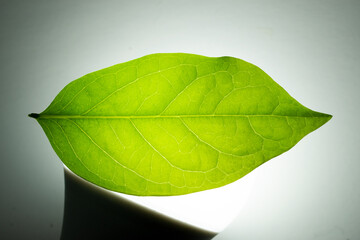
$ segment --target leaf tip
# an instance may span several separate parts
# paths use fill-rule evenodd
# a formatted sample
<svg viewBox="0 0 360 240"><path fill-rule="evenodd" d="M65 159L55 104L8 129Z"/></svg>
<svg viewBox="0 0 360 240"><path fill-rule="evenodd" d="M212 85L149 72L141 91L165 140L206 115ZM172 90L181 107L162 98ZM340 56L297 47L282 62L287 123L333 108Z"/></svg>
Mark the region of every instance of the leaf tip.
<svg viewBox="0 0 360 240"><path fill-rule="evenodd" d="M320 123L321 125L320 126L324 125L325 124L331 120L333 116L329 114L321 113L320 120L321 118Z"/></svg>
<svg viewBox="0 0 360 240"><path fill-rule="evenodd" d="M41 115L36 113L30 113L32 114L28 114L28 117L35 118L36 119Z"/></svg>
<svg viewBox="0 0 360 240"><path fill-rule="evenodd" d="M328 114L324 114L326 119L326 123L327 122L332 119L333 115Z"/></svg>

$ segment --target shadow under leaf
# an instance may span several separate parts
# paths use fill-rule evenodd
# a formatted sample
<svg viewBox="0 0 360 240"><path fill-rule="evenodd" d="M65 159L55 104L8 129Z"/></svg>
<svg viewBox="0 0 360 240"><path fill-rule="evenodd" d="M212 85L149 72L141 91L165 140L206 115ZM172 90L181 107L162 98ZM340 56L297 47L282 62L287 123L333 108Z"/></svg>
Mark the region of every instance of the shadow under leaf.
<svg viewBox="0 0 360 240"><path fill-rule="evenodd" d="M132 202L128 200L111 194L105 190L98 187L84 180L65 169L65 205L61 240L84 239L157 239L208 240L214 237L216 233L206 231L162 215Z"/></svg>

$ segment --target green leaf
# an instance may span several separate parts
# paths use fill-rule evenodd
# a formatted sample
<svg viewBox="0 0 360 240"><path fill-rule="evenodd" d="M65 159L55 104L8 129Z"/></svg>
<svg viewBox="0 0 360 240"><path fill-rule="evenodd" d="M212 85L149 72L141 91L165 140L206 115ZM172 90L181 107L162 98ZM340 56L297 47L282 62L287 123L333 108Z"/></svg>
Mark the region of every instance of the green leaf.
<svg viewBox="0 0 360 240"><path fill-rule="evenodd" d="M58 95L46 110L39 114L32 114L41 125L56 153L67 167L86 180L108 189L128 194L139 195L180 195L219 187L237 180L268 160L288 150L307 134L318 128L329 120L332 116L311 110L301 105L259 68L245 61L230 57L213 58L189 54L177 53L173 54L154 54L104 69L84 76L68 84Z"/></svg>

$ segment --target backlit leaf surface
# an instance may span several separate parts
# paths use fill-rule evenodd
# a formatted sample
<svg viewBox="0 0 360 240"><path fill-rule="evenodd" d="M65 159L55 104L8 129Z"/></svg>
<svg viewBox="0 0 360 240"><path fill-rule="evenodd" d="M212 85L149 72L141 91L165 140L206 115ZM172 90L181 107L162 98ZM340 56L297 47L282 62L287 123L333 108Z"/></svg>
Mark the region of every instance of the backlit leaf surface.
<svg viewBox="0 0 360 240"><path fill-rule="evenodd" d="M180 195L219 187L237 180L268 160L288 150L307 134L318 128L330 119L330 115L313 111L301 105L259 68L245 61L230 57L213 58L190 54L154 54L104 69L84 76L70 83L61 91L48 108L39 115L33 114L41 125L55 151L67 167L83 178L105 188L127 194L142 195Z"/></svg>

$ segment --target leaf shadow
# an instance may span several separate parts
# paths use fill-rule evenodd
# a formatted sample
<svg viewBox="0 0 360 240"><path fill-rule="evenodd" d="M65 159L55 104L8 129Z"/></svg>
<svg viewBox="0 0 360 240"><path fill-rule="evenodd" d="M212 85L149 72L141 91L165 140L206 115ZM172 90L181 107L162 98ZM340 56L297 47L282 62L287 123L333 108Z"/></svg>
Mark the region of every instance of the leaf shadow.
<svg viewBox="0 0 360 240"><path fill-rule="evenodd" d="M175 220L134 203L126 199L114 195L82 179L66 169L64 170L65 182L65 203L62 232L60 240L85 239L89 240L94 239L155 239L207 240L212 239L216 234L192 226Z"/></svg>

